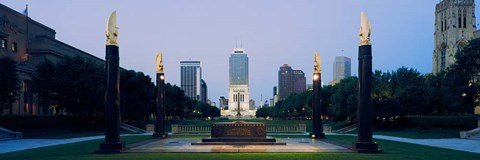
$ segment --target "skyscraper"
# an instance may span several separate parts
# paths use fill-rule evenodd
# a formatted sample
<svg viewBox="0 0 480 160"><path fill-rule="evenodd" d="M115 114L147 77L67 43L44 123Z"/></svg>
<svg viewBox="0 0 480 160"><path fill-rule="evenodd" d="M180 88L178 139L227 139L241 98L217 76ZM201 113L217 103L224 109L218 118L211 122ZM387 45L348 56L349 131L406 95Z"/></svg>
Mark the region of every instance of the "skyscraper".
<svg viewBox="0 0 480 160"><path fill-rule="evenodd" d="M335 59L333 66L333 81L339 81L343 79L351 76L351 59L347 57L343 56L337 56Z"/></svg>
<svg viewBox="0 0 480 160"><path fill-rule="evenodd" d="M227 98L226 100L224 96L220 96L219 101L219 108L222 110L224 110L228 108L228 100Z"/></svg>
<svg viewBox="0 0 480 160"><path fill-rule="evenodd" d="M208 93L207 86L206 82L202 79L201 80L201 89L200 100L205 103L207 103L208 98L207 91Z"/></svg>
<svg viewBox="0 0 480 160"><path fill-rule="evenodd" d="M432 58L432 72L437 73L446 69L451 65L455 63L455 55L458 48L467 44L474 36L474 31L476 30L475 13L475 7L474 0L442 0L440 3L436 4L435 11L435 15L434 50Z"/></svg>
<svg viewBox="0 0 480 160"><path fill-rule="evenodd" d="M221 113L225 116L229 115L234 117L239 109L242 116L249 115L255 115L254 111L250 110L249 85L249 75L248 58L243 48L234 48L230 56L229 61L229 89L228 110Z"/></svg>
<svg viewBox="0 0 480 160"><path fill-rule="evenodd" d="M273 89L273 104L276 104L278 101L278 90L277 86L274 86ZM272 103L271 101L270 103Z"/></svg>
<svg viewBox="0 0 480 160"><path fill-rule="evenodd" d="M294 70L287 64L283 64L280 68L278 72L278 99L281 100L285 99L292 93L300 93L306 90L306 80L304 72L301 70Z"/></svg>
<svg viewBox="0 0 480 160"><path fill-rule="evenodd" d="M189 97L194 100L201 100L201 65L200 61L180 61L181 71L181 88L185 93L186 96Z"/></svg>

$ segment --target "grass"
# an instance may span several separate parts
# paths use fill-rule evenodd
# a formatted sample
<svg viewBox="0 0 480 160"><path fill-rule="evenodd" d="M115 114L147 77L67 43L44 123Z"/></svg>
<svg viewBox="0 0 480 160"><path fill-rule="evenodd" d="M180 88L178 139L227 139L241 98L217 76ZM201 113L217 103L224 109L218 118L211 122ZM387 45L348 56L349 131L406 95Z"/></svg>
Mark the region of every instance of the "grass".
<svg viewBox="0 0 480 160"><path fill-rule="evenodd" d="M83 142L41 148L2 154L0 154L0 159L4 159L27 160L31 159L40 160L46 159L50 160L71 159L94 159L98 160L119 159L133 159L146 160L150 159L201 160L222 160L226 159L239 160L277 160L281 159L298 160L315 160L320 159L331 160L401 160L411 159L434 160L446 160L455 159L470 160L468 159L476 160L480 159L480 154L471 153L438 148L383 140L376 140L385 153L381 154L338 153L128 153L105 155L92 154L97 149L99 143L104 140L92 140ZM328 136L329 140L348 145L355 141L356 137L348 136ZM150 139L150 136L128 136L121 139L128 144Z"/></svg>

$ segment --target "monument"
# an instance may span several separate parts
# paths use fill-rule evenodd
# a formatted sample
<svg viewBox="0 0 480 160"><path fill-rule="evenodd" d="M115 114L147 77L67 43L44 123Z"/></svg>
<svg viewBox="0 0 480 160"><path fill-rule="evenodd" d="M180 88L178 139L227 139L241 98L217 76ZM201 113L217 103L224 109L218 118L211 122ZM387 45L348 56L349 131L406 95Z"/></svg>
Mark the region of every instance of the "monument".
<svg viewBox="0 0 480 160"><path fill-rule="evenodd" d="M372 80L372 53L370 40L371 28L370 23L367 16L361 11L361 25L359 33L360 38L359 55L358 54L359 64L358 70L359 78L359 85L358 106L357 111L358 133L358 137L357 142L353 144L353 149L358 152L363 153L379 153L384 152L378 148L378 143L372 141L372 113L373 115L371 98Z"/></svg>
<svg viewBox="0 0 480 160"><path fill-rule="evenodd" d="M163 52L159 51L156 57L156 84L157 82L156 91L156 114L155 131L153 135L156 138L166 138L167 136L166 132L165 131L165 100L164 102L165 96L165 80L163 68L163 62L162 53Z"/></svg>
<svg viewBox="0 0 480 160"><path fill-rule="evenodd" d="M235 122L224 122L216 123L212 124L211 137L201 139L201 142L196 143L192 143L192 145L286 145L286 142L277 142L275 138L270 137L266 135L266 126L264 123L250 122L237 121Z"/></svg>
<svg viewBox="0 0 480 160"><path fill-rule="evenodd" d="M313 123L312 121L313 127L313 133L311 133L311 137L317 139L323 139L325 138L325 134L323 132L323 127L321 119L321 86L321 68L322 62L320 56L318 52L315 52L314 61L313 85L313 97L312 101L313 113Z"/></svg>
<svg viewBox="0 0 480 160"><path fill-rule="evenodd" d="M120 142L120 93L119 86L120 82L119 67L119 49L117 41L118 35L116 17L116 11L114 11L109 18L107 22L106 31L107 40L106 41L106 83L105 106L105 143L100 143L99 148L95 153L117 153L121 152L124 148L124 144Z"/></svg>

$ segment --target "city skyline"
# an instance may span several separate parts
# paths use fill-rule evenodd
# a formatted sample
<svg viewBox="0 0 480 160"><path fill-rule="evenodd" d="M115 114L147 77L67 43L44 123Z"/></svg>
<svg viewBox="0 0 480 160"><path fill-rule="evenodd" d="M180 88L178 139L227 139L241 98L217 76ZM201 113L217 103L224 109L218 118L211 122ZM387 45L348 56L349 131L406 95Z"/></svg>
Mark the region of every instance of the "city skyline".
<svg viewBox="0 0 480 160"><path fill-rule="evenodd" d="M103 59L105 35L104 31L105 19L113 10L117 10L119 27L120 65L124 68L143 72L153 78L155 73L154 63L150 63L160 48L164 53L166 82L180 86L179 61L189 59L202 61L204 78L209 84L208 94L212 101L228 94L228 54L235 45L235 41L243 41L243 46L249 53L252 69L250 74L251 98L259 102L261 96L271 95L271 88L276 85L278 67L286 63L306 72L307 83L310 83L313 67L313 52L318 50L326 62L323 66L322 79L326 82L331 81L332 74L331 63L335 56L346 56L352 58L352 75L357 75L358 19L360 11L365 11L371 19L373 31L372 36L372 44L374 44L373 69L378 69L383 71L394 70L402 66L418 69L422 73L430 73L432 69L432 61L435 4L439 1L417 1L411 0L390 2L376 1L323 2L311 1L290 2L286 1L268 1L170 1L139 3L133 3L110 1L48 1L53 3L29 1L29 17L54 29L59 40ZM19 12L24 10L26 1L2 1L1 3ZM232 9L239 9L243 12L231 12ZM85 8L92 8L86 13ZM341 50L346 50L342 55Z"/></svg>

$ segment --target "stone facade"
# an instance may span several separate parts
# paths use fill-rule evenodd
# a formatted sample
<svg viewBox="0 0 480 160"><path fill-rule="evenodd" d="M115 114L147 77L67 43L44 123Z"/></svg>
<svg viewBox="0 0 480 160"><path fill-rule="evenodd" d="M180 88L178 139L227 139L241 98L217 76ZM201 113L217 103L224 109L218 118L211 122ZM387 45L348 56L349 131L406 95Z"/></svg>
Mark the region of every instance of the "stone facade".
<svg viewBox="0 0 480 160"><path fill-rule="evenodd" d="M443 0L435 6L435 17L434 48L432 60L432 72L437 73L446 69L451 65L455 63L455 55L459 47L466 45L474 36L474 33L476 29L475 16L475 9L474 0Z"/></svg>
<svg viewBox="0 0 480 160"><path fill-rule="evenodd" d="M83 51L55 39L56 31L24 15L1 4L0 5L0 38L2 43L0 50L0 58L4 58L7 57L17 62L17 73L19 76L19 83L21 90L17 101L12 104L11 108L4 110L3 114L26 115L47 115L53 113L49 106L38 106L36 103L35 91L33 91L31 86L33 77L36 73L36 65L48 60L53 62L57 62L69 56L79 56L95 60L99 63L104 63L104 60L103 60Z"/></svg>

